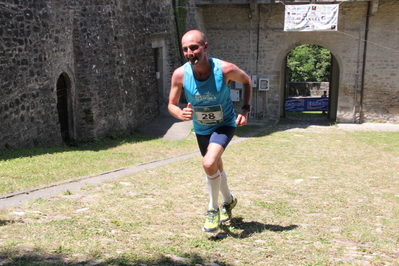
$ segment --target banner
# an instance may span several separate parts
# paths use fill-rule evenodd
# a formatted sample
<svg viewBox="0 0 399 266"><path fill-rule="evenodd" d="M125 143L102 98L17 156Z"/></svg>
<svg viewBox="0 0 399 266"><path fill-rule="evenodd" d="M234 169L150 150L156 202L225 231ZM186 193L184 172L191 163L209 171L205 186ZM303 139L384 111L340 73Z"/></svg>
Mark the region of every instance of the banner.
<svg viewBox="0 0 399 266"><path fill-rule="evenodd" d="M329 102L329 98L326 97L322 98L311 97L307 97L305 98L287 98L285 101L285 111L288 112L293 112L312 111L328 111Z"/></svg>
<svg viewBox="0 0 399 266"><path fill-rule="evenodd" d="M284 31L337 31L338 22L339 4L307 4L305 5L285 5L285 12Z"/></svg>

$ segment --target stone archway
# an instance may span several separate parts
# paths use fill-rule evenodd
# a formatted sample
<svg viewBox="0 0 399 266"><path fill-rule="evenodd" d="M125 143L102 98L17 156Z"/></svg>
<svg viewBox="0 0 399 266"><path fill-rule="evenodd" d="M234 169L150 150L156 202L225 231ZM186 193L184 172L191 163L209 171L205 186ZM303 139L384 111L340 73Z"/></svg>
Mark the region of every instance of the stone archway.
<svg viewBox="0 0 399 266"><path fill-rule="evenodd" d="M62 73L58 78L56 86L57 98L57 108L60 127L60 131L62 139L65 143L67 143L74 139L73 132L73 119L71 89L71 82L69 77L66 73Z"/></svg>
<svg viewBox="0 0 399 266"><path fill-rule="evenodd" d="M329 105L328 110L326 118L333 121L337 120L337 110L339 87L340 69L338 59L331 50L323 46L325 48L330 51L331 55L330 72L329 86L328 90L329 100L328 99ZM281 70L282 76L282 80L281 84L282 84L280 92L281 92L280 103L281 108L280 111L281 117L286 117L285 104L285 100L288 95L288 82L289 82L288 78L289 74L287 64L287 56L291 50L298 46L303 44L299 44L294 47L292 47L283 53L285 58L279 61L282 62Z"/></svg>

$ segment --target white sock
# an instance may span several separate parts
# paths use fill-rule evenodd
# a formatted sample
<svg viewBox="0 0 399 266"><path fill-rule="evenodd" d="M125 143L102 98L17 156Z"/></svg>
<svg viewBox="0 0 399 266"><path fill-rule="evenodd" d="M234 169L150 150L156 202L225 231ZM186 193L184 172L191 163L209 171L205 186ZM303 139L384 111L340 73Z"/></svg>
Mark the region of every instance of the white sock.
<svg viewBox="0 0 399 266"><path fill-rule="evenodd" d="M221 180L220 191L222 194L225 203L231 203L232 201L232 196L228 186L227 177L227 173L226 175L225 171L222 171L221 176Z"/></svg>
<svg viewBox="0 0 399 266"><path fill-rule="evenodd" d="M218 199L221 181L221 175L219 171L219 169L215 174L211 175L212 176L207 175L206 182L208 187L209 195L209 200L210 198L208 209L212 209L212 208L216 210L219 208L218 205Z"/></svg>

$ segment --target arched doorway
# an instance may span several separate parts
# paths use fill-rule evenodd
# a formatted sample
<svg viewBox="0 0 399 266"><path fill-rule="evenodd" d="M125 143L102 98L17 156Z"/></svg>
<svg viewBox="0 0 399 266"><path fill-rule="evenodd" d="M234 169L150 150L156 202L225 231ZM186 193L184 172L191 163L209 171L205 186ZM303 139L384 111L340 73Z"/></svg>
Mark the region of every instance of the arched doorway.
<svg viewBox="0 0 399 266"><path fill-rule="evenodd" d="M70 93L71 91L71 83L69 78L66 73L62 73L59 77L57 81L56 87L57 95L57 107L58 115L60 126L60 130L62 139L65 143L69 143L73 138L73 134L72 125L73 127L72 118L72 110L71 106L72 106Z"/></svg>
<svg viewBox="0 0 399 266"><path fill-rule="evenodd" d="M287 53L285 60L285 75L282 117L296 117L305 118L308 120L315 119L319 120L326 119L330 121L335 121L337 116L337 108L339 77L339 66L336 58L329 50L321 46L313 44L306 44L297 46Z"/></svg>

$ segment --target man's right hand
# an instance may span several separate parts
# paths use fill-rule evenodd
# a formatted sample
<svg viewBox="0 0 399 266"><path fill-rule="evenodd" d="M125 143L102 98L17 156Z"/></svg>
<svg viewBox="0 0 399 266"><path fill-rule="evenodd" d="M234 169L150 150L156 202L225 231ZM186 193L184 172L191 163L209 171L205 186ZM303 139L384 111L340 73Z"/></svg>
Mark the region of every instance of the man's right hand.
<svg viewBox="0 0 399 266"><path fill-rule="evenodd" d="M187 107L186 107L182 109L182 119L183 121L187 121L192 120L193 116L193 114L194 110L192 109L191 108L191 103L189 103L188 102Z"/></svg>

